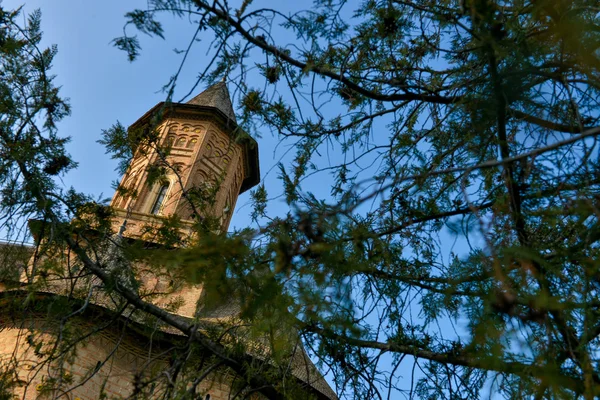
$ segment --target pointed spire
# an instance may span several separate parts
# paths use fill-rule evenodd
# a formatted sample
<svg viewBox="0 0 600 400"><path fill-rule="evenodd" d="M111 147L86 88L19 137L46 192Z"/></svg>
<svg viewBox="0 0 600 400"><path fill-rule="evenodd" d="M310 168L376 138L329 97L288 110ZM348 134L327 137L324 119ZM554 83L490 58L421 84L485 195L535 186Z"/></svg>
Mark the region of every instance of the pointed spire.
<svg viewBox="0 0 600 400"><path fill-rule="evenodd" d="M236 118L231 101L228 89L224 79L221 81L211 86L187 102L187 104L192 104L202 106L207 106L217 108L233 121L236 122Z"/></svg>

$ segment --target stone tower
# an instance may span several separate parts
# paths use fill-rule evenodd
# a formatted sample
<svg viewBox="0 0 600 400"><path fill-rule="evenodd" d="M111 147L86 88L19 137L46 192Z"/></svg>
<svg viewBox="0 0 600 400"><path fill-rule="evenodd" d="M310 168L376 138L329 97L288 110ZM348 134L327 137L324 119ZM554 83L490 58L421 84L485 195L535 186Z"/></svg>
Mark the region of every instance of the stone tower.
<svg viewBox="0 0 600 400"><path fill-rule="evenodd" d="M157 147L169 148L167 155L148 147L137 150L128 170L121 182L121 187L136 193L135 197L115 193L111 204L119 216L114 224L120 225L126 218L127 224L126 236L141 238L140 227L146 224L160 221L161 217L175 215L179 216L184 224L190 226L195 218L211 216L221 219L221 231L227 230L238 195L259 183L258 144L238 128L227 88L223 81L212 86L184 104L157 104L130 127L130 131L146 129L149 124L155 126ZM185 195L198 190L215 193L208 208L204 210L194 210ZM151 164L164 168L166 176L152 185L148 185L148 168ZM203 213L211 215L194 215Z"/></svg>
<svg viewBox="0 0 600 400"><path fill-rule="evenodd" d="M156 135L151 145L139 146L120 184L124 190L115 192L111 204L117 215L113 222L116 232L123 225L125 237L147 241L154 240L143 230L150 225L160 226L164 218L176 215L184 227L183 235L190 234L192 224L199 218L212 218L217 219L221 233L227 230L238 196L259 182L258 148L256 141L238 128L227 87L224 82L219 82L184 104L160 102L129 127L130 134L147 131L150 125ZM186 286L165 297L161 301L168 301L176 298L182 303L175 313L187 317L193 317L201 291L201 286ZM147 184L151 165L163 169L163 176L152 184ZM206 204L196 204L188 199L194 194L207 197ZM152 281L146 283L153 286L161 283Z"/></svg>

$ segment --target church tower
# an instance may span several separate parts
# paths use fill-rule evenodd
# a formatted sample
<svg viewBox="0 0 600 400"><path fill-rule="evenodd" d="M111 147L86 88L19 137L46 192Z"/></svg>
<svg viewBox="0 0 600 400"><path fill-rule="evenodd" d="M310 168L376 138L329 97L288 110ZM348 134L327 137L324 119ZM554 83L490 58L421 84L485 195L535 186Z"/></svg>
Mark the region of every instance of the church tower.
<svg viewBox="0 0 600 400"><path fill-rule="evenodd" d="M213 217L220 221L220 231L227 230L238 195L259 183L258 147L256 141L246 134L238 127L226 84L220 81L184 104L161 102L152 108L129 128L130 132L143 131L152 127L156 135L151 144L138 147L128 169L120 184L121 191L116 192L110 205L118 212L115 224L120 226L126 220L125 236L144 240L141 229L145 224L160 223L162 218L177 215L185 226L191 227L195 219ZM150 170L162 169L163 177L148 185ZM203 196L207 199L203 208L192 200Z"/></svg>
<svg viewBox="0 0 600 400"><path fill-rule="evenodd" d="M188 236L192 233L191 226L199 219L211 218L217 223L219 232L227 231L238 196L259 182L258 146L256 142L238 127L226 84L220 81L184 104L160 102L128 128L131 136L141 132L147 135L150 128L155 134L150 143L138 146L111 204L116 213L113 223L115 231L121 231L124 237L150 242L155 240L146 228L150 226L159 227L166 217L178 216L183 227L182 236ZM193 317L202 291L201 285L185 285L158 299L157 303L167 303L176 300L181 304L175 313L185 317ZM143 283L149 288L157 288L162 284L153 277ZM161 177L149 184L149 178L153 171L161 170Z"/></svg>

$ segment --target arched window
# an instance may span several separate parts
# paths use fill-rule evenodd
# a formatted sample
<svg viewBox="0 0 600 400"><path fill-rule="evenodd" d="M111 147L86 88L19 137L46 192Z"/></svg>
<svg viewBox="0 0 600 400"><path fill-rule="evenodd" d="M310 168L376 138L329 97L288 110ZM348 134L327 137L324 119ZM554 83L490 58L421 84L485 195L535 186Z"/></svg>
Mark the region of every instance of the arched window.
<svg viewBox="0 0 600 400"><path fill-rule="evenodd" d="M176 147L185 147L185 145L186 139L184 137L180 137L177 141L176 143Z"/></svg>
<svg viewBox="0 0 600 400"><path fill-rule="evenodd" d="M157 194L154 202L151 209L151 214L155 215L159 215L161 211L163 203L169 188L169 183L165 182L160 187Z"/></svg>

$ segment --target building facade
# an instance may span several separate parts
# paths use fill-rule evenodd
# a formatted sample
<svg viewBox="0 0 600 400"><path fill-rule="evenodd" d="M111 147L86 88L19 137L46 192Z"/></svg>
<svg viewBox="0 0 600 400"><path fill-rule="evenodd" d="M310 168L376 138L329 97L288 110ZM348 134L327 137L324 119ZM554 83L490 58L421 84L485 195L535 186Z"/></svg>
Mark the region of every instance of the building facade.
<svg viewBox="0 0 600 400"><path fill-rule="evenodd" d="M154 320L145 320L129 305L102 290L97 278L87 275L70 252L60 249L45 249L47 270L33 283L34 291L1 285L0 340L0 388L20 399L60 399L185 398L221 400L237 397L261 398L261 394L246 394L244 383L213 359L209 352L195 348L180 334ZM95 256L108 266L119 264L119 243L124 240L150 246L157 245L156 232L170 219L176 218L182 246L194 239L197 223L214 232L226 232L239 194L260 182L257 143L238 127L225 82L219 82L184 104L157 104L129 128L129 136L146 138L135 145L134 156L111 202L113 231L118 233L104 242L107 246ZM203 286L189 284L172 287L166 274L144 274L142 266L134 266L136 281L141 282L140 292L151 293L146 297L179 318L201 321L198 314ZM300 387L308 388L305 398L336 398L334 394L308 358L299 343L290 368ZM212 315L203 322L209 330L236 318L237 307L225 301L217 316ZM191 370L204 371L200 380L197 375L186 378L179 365L182 353ZM68 317L53 318L52 307L74 307ZM31 312L22 314L23 302L32 302ZM26 269L41 263L34 253ZM266 356L259 351L249 357L264 361ZM43 241L37 228L33 231L41 246ZM183 388L178 380L187 382ZM213 362L217 367L206 368ZM75 297L79 302L68 302Z"/></svg>

